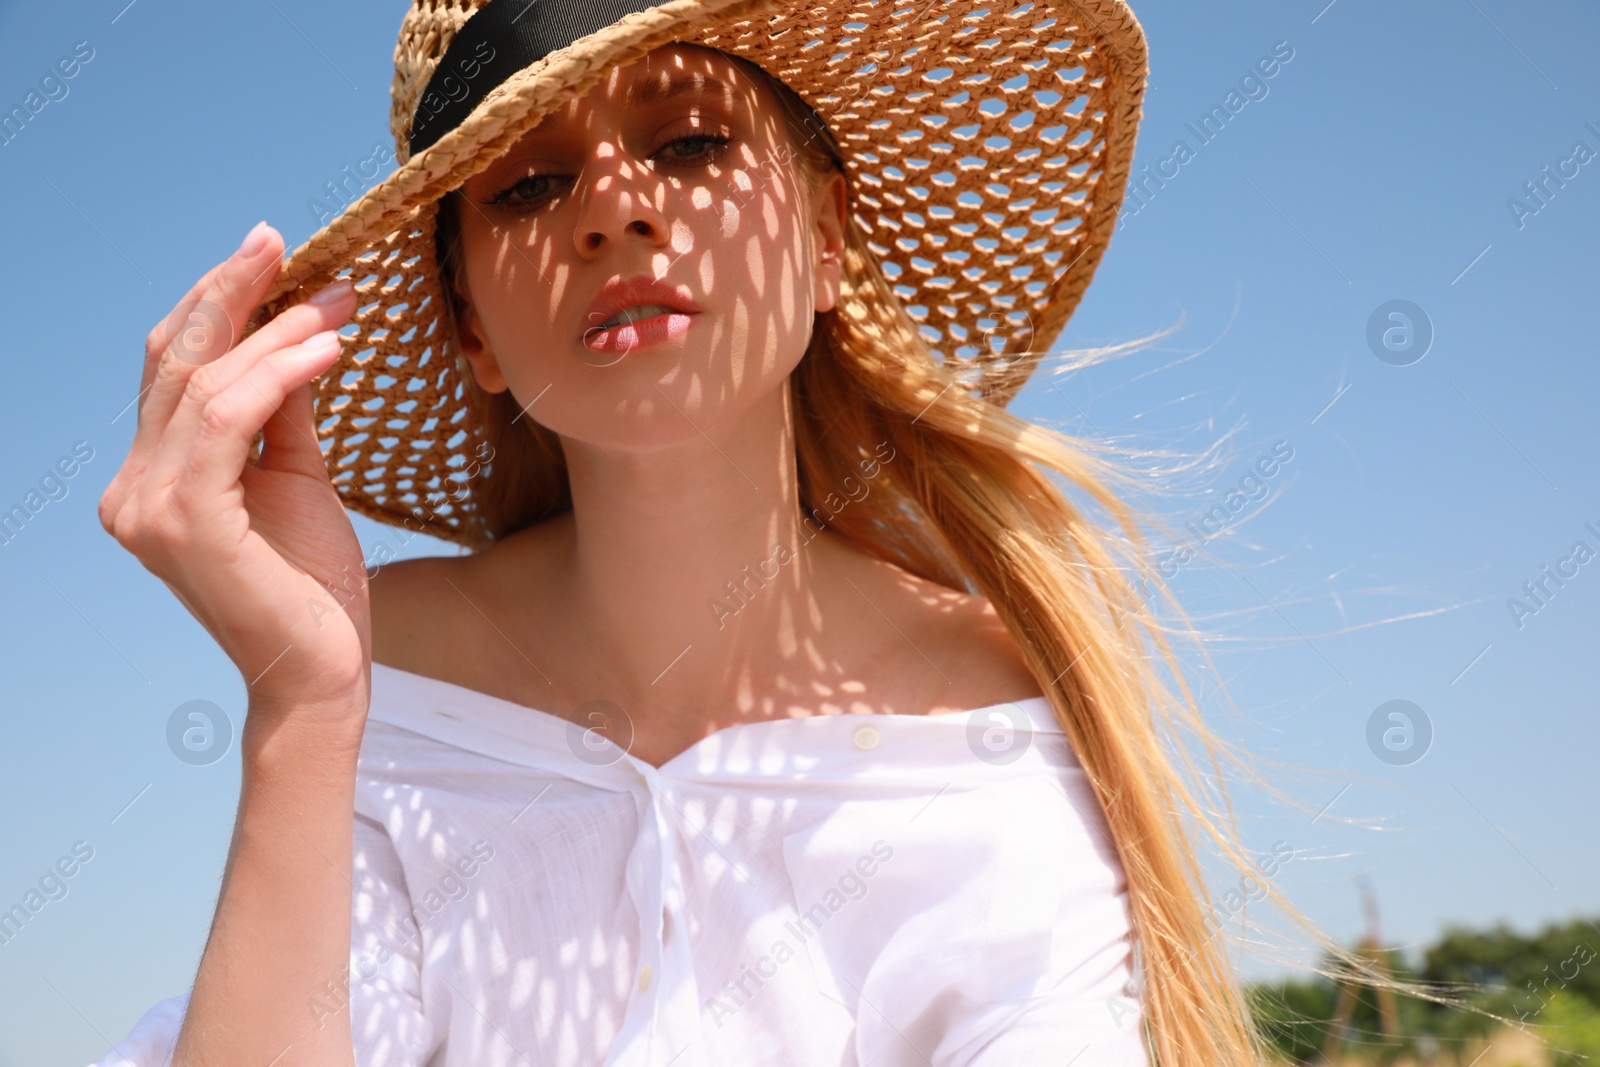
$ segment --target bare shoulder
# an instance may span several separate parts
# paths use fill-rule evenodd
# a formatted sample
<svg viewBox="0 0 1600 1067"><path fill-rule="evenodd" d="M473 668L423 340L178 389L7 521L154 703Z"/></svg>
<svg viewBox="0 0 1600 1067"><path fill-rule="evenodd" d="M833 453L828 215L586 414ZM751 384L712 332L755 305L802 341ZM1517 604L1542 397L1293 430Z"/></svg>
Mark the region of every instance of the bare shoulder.
<svg viewBox="0 0 1600 1067"><path fill-rule="evenodd" d="M384 563L369 580L374 662L476 688L484 688L484 676L494 677L497 667L496 654L504 651L492 618L501 618L505 585L502 574L505 557L514 550L522 552L520 574L532 575L527 565L539 559L532 534L520 533L481 552L466 555L421 557Z"/></svg>
<svg viewBox="0 0 1600 1067"><path fill-rule="evenodd" d="M426 673L419 651L435 645L441 622L450 608L440 593L450 591L445 579L453 572L459 575L462 558L442 557L425 557L388 562L370 577L368 586L372 621L372 653L374 661L404 670Z"/></svg>
<svg viewBox="0 0 1600 1067"><path fill-rule="evenodd" d="M904 635L897 640L907 657L906 689L921 694L910 713L941 714L1012 702L1041 695L1041 689L1015 639L989 598L954 590L894 568L896 630Z"/></svg>
<svg viewBox="0 0 1600 1067"><path fill-rule="evenodd" d="M988 598L959 593L960 601L948 620L944 637L954 668L962 677L951 676L948 687L952 692L948 707L940 710L965 710L1041 696L1041 689L1015 639Z"/></svg>

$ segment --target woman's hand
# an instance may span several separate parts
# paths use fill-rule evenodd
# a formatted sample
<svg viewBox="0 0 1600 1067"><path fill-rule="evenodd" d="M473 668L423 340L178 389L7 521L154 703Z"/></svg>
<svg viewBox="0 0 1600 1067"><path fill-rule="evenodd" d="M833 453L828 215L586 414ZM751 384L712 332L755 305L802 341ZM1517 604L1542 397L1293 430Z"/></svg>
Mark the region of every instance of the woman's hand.
<svg viewBox="0 0 1600 1067"><path fill-rule="evenodd" d="M262 222L235 254L206 273L147 338L138 425L129 454L100 500L99 515L104 528L165 583L217 641L247 681L251 708L323 706L347 717L352 706L363 707L371 645L369 605L361 546L327 472L314 427L310 381L336 363L340 349L337 328L349 322L357 301L349 282L341 281L272 319L241 343L242 329L272 283L282 254L282 236ZM246 462L256 433L265 430L260 462Z"/></svg>

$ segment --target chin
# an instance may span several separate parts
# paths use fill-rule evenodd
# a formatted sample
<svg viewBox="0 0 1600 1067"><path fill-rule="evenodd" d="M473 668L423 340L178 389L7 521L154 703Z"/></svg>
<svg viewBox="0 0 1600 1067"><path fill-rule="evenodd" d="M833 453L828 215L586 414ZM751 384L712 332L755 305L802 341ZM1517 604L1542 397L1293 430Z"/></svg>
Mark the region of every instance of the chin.
<svg viewBox="0 0 1600 1067"><path fill-rule="evenodd" d="M646 451L720 438L717 429L744 419L758 411L778 409L769 402L780 400L789 375L767 373L756 379L745 378L736 384L725 360L715 367L686 367L657 350L645 361L642 353L601 370L582 368L583 373L564 373L514 388L519 404L548 390L527 414L541 425L564 438L598 447Z"/></svg>
<svg viewBox="0 0 1600 1067"><path fill-rule="evenodd" d="M548 351L525 354L519 364L529 372L514 376L510 386L519 406L535 401L527 416L562 437L604 448L651 450L719 436L713 429L752 416L779 418L789 377L809 348L810 331L765 328L753 339L749 330L712 330L710 346L699 329L681 337L664 339L621 354L594 351L574 337L560 356L552 360Z"/></svg>

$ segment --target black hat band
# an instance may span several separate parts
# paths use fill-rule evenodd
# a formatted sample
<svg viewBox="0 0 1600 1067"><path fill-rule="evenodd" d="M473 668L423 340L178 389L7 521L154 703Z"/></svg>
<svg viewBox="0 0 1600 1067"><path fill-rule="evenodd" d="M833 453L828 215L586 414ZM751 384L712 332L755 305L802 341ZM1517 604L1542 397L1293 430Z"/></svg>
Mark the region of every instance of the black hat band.
<svg viewBox="0 0 1600 1067"><path fill-rule="evenodd" d="M627 15L654 7L665 0L489 0L461 25L432 74L413 115L408 148L413 157L459 126L491 91L519 71L550 54L608 26Z"/></svg>

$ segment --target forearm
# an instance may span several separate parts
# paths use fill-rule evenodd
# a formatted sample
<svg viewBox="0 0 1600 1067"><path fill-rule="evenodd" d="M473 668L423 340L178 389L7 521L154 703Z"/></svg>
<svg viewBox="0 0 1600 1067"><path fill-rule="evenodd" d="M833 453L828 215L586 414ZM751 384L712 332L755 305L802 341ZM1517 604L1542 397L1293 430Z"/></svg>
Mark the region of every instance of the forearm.
<svg viewBox="0 0 1600 1067"><path fill-rule="evenodd" d="M267 711L253 706L241 742L243 768L240 807L217 908L173 1059L174 1067L226 1067L253 1062L281 1067L329 1067L354 1064L347 1001L351 922L351 866L355 773L364 708L350 707L348 718L324 708ZM353 724L329 728L328 720Z"/></svg>

